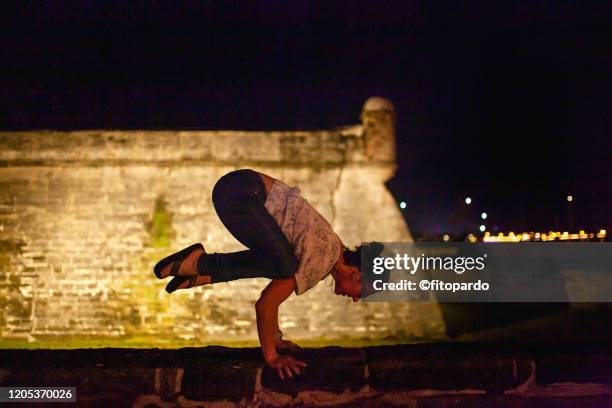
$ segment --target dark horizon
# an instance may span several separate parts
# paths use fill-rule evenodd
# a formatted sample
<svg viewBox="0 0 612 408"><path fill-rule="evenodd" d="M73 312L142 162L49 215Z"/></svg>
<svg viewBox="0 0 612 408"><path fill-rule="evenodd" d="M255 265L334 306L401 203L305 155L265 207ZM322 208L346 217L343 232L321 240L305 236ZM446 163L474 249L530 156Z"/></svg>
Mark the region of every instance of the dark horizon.
<svg viewBox="0 0 612 408"><path fill-rule="evenodd" d="M356 123L363 101L374 95L390 98L397 110L398 173L388 184L396 199L408 203L404 212L412 232L442 233L453 229L453 220L472 221L476 231L480 211L488 212L487 227L497 226L502 231L537 230L568 229L568 194L573 195L573 230L608 228L612 222L610 157L612 133L612 95L609 5L598 9L578 4L518 4L430 5L422 3L290 3L279 6L254 2L230 7L189 3L183 7L96 4L62 7L62 2L4 6L2 48L3 74L0 80L0 130L39 129L217 129L280 130L328 128ZM473 198L470 216L463 213L465 196Z"/></svg>

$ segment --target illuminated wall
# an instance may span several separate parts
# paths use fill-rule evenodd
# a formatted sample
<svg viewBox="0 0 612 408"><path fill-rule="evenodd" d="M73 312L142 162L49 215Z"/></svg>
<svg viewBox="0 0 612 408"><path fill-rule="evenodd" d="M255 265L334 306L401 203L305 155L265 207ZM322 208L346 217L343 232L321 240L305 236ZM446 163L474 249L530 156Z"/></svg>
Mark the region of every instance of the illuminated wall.
<svg viewBox="0 0 612 408"><path fill-rule="evenodd" d="M51 336L135 336L158 335L169 341L176 338L216 342L257 338L253 305L267 281L263 279L239 281L166 294L164 281L155 280L151 268L158 259L194 242L202 242L208 251L235 251L243 248L223 227L212 207L211 189L218 178L232 169L250 167L301 188L303 194L330 222L346 245L355 245L363 240L408 241L412 239L394 200L383 184L395 171L395 114L390 103L379 98L369 99L361 115L361 124L331 130L307 132L295 131L254 132L244 131L33 131L0 133L0 328L1 338L26 337L33 341ZM384 336L402 334L411 337L433 336L443 331L436 306L424 304L354 304L348 299L332 295L324 281L303 296L294 296L281 307L281 327L293 338Z"/></svg>

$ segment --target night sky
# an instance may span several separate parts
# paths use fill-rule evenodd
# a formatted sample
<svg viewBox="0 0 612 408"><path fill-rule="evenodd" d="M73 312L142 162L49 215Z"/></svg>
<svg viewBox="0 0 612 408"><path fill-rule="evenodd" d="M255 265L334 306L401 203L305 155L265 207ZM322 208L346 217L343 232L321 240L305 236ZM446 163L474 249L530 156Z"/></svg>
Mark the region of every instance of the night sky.
<svg viewBox="0 0 612 408"><path fill-rule="evenodd" d="M413 232L438 233L478 227L480 210L488 212L487 226L514 231L568 227L568 193L573 195L574 230L608 228L612 222L612 42L612 6L590 2L469 2L369 2L218 2L211 4L165 2L127 5L123 1L68 3L57 1L0 6L0 129L246 129L318 129L357 123L362 103L372 95L388 97L396 106L398 118L398 173L387 185L398 200L407 202L405 214ZM468 211L462 200L469 195L474 201Z"/></svg>

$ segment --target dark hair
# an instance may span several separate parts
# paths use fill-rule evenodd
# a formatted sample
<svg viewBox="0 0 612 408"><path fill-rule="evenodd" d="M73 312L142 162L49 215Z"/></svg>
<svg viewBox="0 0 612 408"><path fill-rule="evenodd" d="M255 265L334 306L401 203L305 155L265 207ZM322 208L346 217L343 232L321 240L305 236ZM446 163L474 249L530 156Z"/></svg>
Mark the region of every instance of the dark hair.
<svg viewBox="0 0 612 408"><path fill-rule="evenodd" d="M343 255L345 263L350 266L354 266L361 269L361 254L363 246L364 245L360 245L353 250L348 248L344 248Z"/></svg>
<svg viewBox="0 0 612 408"><path fill-rule="evenodd" d="M360 270L362 278L362 283L367 287L371 288L374 280L380 279L387 283L389 276L389 272L387 271L381 275L373 275L371 267L366 267L366 271L362 271L362 252L365 255L363 259L367 265L371 265L374 258L379 256L384 251L384 245L378 242L372 242L360 245L353 250L345 248L343 252L344 261L347 265L356 267ZM362 291L362 298L372 293L371 289L370 290Z"/></svg>
<svg viewBox="0 0 612 408"><path fill-rule="evenodd" d="M358 246L353 250L348 248L344 248L343 255L345 263L350 266L355 266L361 270L362 253L365 249L366 252L366 260L373 258L380 255L384 249L384 245L378 242L369 242Z"/></svg>

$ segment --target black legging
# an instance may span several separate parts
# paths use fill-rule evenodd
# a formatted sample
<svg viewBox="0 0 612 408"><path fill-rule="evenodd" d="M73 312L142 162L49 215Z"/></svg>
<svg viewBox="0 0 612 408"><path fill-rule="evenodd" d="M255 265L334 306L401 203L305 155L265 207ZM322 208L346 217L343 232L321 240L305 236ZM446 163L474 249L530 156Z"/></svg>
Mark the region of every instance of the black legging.
<svg viewBox="0 0 612 408"><path fill-rule="evenodd" d="M220 178L213 188L212 198L215 209L221 221L232 235L250 250L238 251L240 252L204 254L198 259L198 272L202 275L210 275L212 283L223 282L244 278L264 277L272 279L287 278L294 274L298 266L298 262L291 245L277 223L264 206L267 196L264 183L260 175L251 169L241 169L229 173Z"/></svg>

